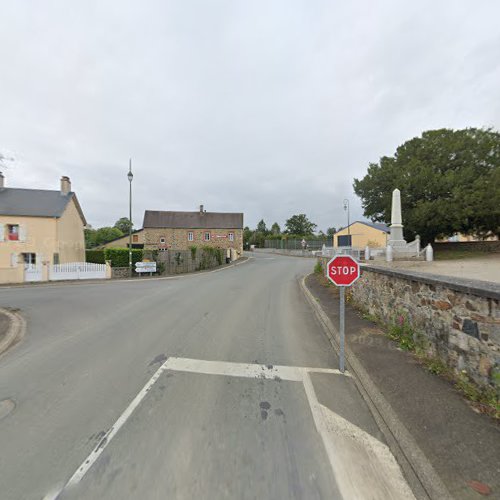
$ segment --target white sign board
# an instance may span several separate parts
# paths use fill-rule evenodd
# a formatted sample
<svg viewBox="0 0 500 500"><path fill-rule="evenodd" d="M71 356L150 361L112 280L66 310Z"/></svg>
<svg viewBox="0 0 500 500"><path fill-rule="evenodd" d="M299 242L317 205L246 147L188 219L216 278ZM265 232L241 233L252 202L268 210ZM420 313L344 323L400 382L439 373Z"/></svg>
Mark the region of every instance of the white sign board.
<svg viewBox="0 0 500 500"><path fill-rule="evenodd" d="M135 270L137 273L148 272L156 272L156 262L136 262L135 267L136 265Z"/></svg>

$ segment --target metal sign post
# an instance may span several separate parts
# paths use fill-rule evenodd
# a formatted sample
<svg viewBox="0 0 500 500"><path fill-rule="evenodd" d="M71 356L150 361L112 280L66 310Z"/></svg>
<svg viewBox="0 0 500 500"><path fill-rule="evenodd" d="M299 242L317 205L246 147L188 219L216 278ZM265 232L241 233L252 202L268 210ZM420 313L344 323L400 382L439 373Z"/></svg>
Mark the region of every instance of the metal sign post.
<svg viewBox="0 0 500 500"><path fill-rule="evenodd" d="M327 265L327 276L330 281L340 288L339 293L340 297L339 310L339 352L339 370L344 374L345 368L345 287L350 286L360 277L360 268L359 264L355 259L348 255L340 255L331 259Z"/></svg>
<svg viewBox="0 0 500 500"><path fill-rule="evenodd" d="M339 369L343 374L345 370L345 287L341 286L339 291L340 293L340 338L340 350Z"/></svg>

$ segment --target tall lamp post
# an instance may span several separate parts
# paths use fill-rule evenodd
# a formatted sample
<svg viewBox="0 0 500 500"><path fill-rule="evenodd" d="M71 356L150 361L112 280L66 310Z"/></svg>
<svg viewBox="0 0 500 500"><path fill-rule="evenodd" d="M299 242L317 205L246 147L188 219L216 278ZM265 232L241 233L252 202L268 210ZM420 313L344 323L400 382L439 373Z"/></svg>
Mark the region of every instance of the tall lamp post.
<svg viewBox="0 0 500 500"><path fill-rule="evenodd" d="M127 175L129 182L129 276L132 277L132 186L133 174L131 168L132 164L131 163L131 159L129 159L129 171Z"/></svg>
<svg viewBox="0 0 500 500"><path fill-rule="evenodd" d="M348 199L344 199L343 202L343 207L344 209L347 213L347 222L348 236L349 246L352 246L351 242L350 233L350 222L349 205L349 201Z"/></svg>

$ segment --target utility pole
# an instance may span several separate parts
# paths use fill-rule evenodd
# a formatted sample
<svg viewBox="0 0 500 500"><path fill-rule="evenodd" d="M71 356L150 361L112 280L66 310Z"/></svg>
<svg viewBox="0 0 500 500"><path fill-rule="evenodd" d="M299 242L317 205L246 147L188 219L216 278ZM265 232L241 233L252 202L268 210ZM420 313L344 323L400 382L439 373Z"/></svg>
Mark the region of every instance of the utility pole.
<svg viewBox="0 0 500 500"><path fill-rule="evenodd" d="M132 275L132 182L133 178L132 167L131 159L129 159L129 171L127 175L129 182L129 277L133 276Z"/></svg>
<svg viewBox="0 0 500 500"><path fill-rule="evenodd" d="M349 201L348 199L344 199L343 201L344 209L347 213L347 226L348 234L349 246L352 246L350 235L350 220L349 205Z"/></svg>

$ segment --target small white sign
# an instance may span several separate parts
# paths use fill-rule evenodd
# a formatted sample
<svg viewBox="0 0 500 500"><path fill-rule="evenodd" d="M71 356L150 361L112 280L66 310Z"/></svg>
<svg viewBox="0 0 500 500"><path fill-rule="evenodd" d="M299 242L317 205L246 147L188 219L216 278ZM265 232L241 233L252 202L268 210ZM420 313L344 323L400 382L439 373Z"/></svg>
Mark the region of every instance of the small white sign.
<svg viewBox="0 0 500 500"><path fill-rule="evenodd" d="M156 272L156 262L136 262L135 267L136 265L135 270L137 273L146 272Z"/></svg>

